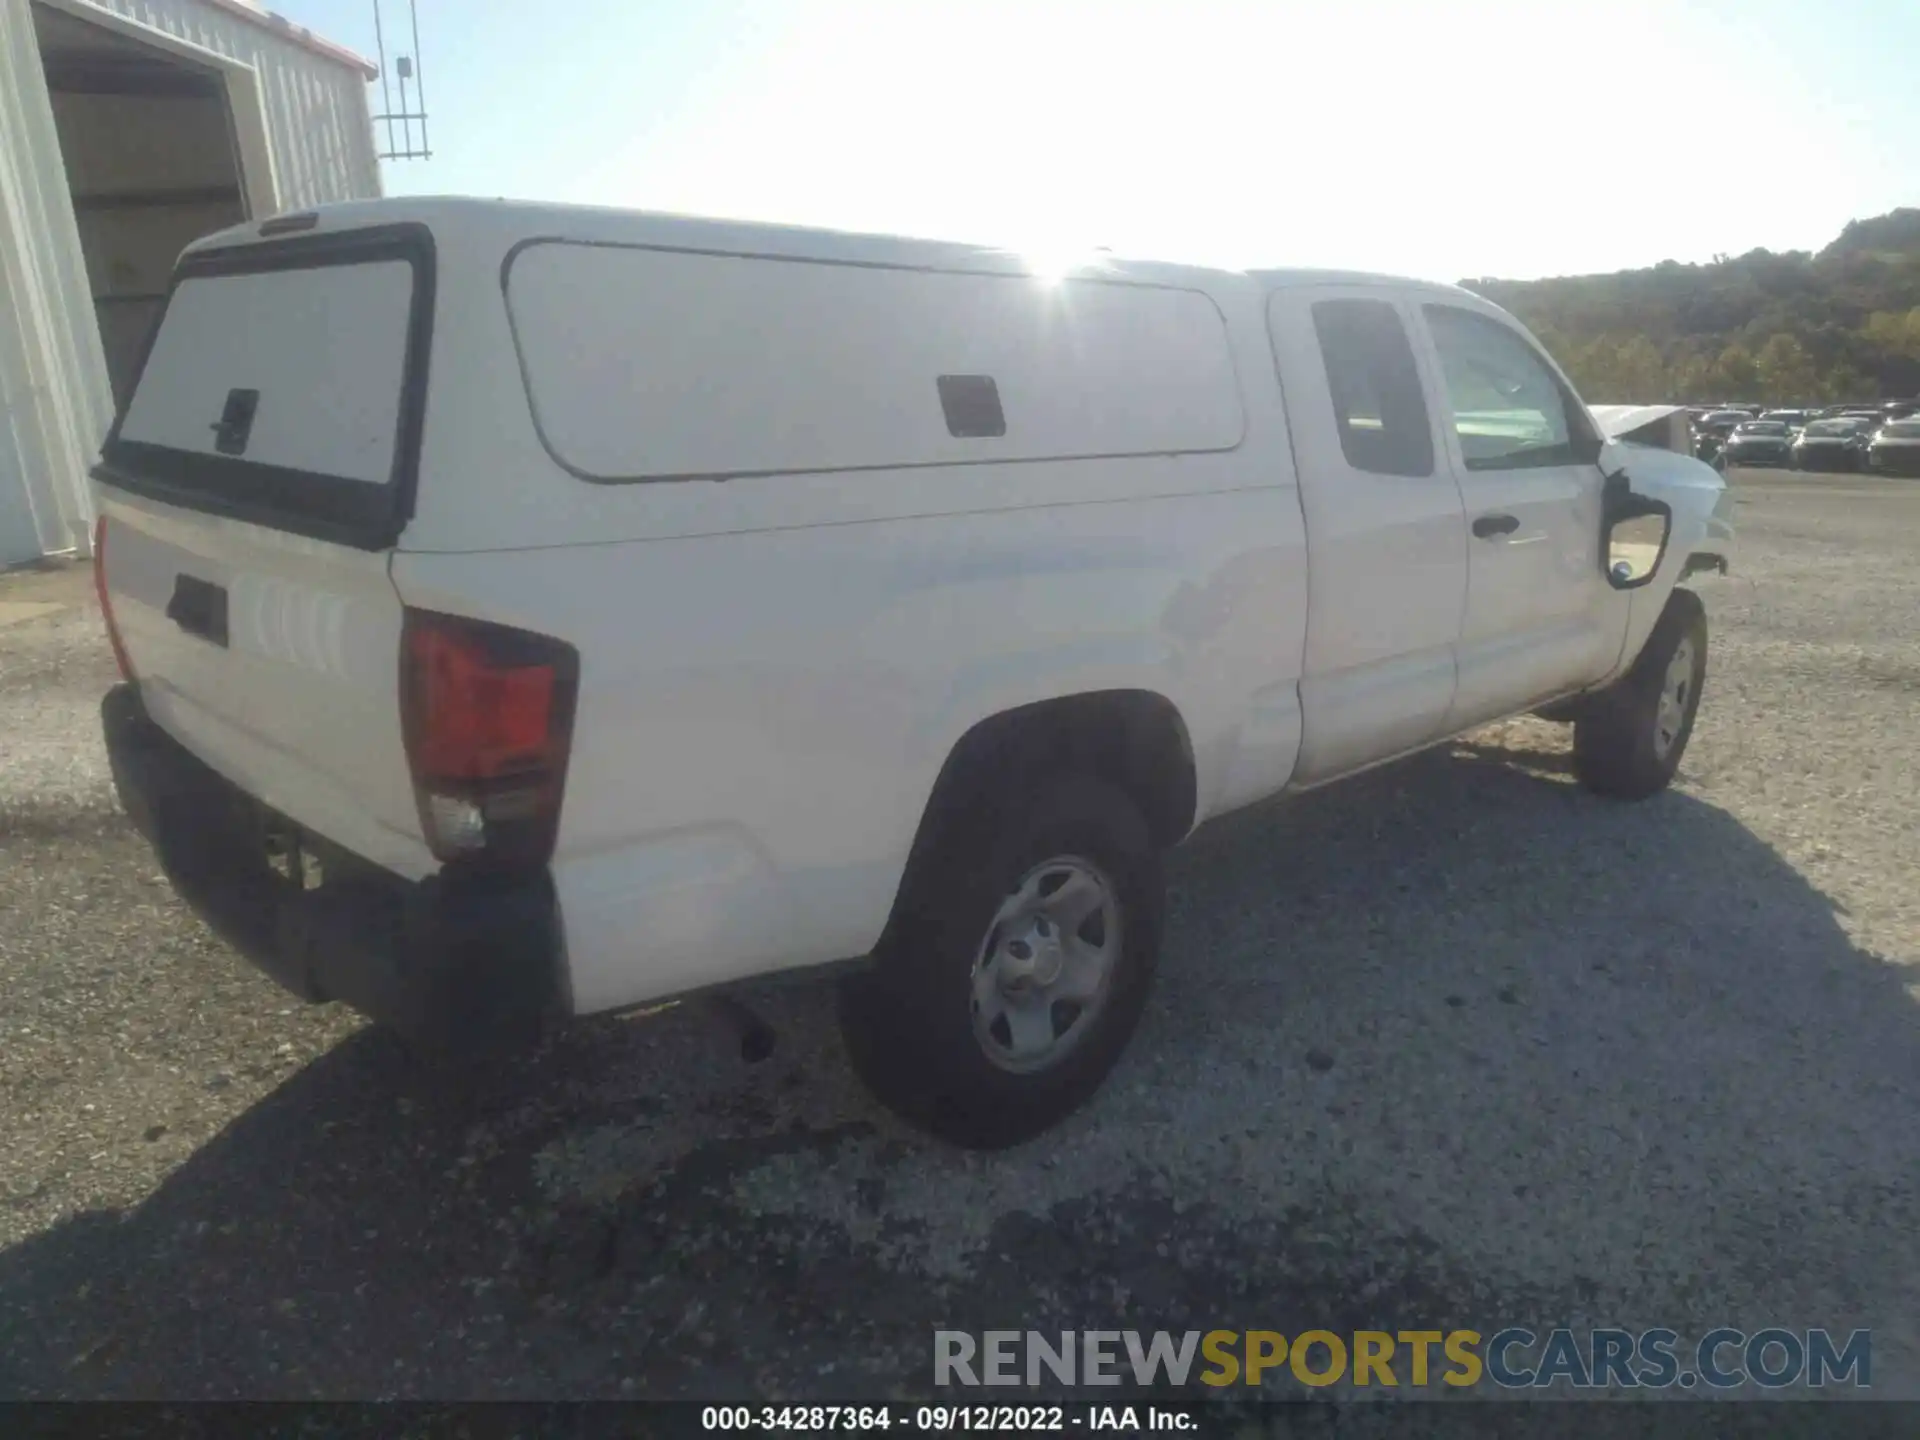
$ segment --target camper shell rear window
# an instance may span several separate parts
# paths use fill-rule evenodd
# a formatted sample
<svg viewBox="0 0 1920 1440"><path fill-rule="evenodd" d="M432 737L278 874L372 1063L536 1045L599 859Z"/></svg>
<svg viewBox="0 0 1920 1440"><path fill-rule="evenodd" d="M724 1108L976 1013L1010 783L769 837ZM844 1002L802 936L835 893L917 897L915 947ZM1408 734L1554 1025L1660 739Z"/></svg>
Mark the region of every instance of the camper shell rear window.
<svg viewBox="0 0 1920 1440"><path fill-rule="evenodd" d="M433 315L434 251L425 226L399 225L194 253L181 263L129 399L109 431L96 479L164 502L365 549L390 548L412 514Z"/></svg>

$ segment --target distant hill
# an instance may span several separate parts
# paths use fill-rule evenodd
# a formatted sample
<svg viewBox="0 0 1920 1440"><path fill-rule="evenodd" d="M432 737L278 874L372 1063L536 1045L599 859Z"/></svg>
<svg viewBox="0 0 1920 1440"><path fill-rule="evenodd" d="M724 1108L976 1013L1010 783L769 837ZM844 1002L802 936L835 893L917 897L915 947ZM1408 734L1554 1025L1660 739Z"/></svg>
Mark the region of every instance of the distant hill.
<svg viewBox="0 0 1920 1440"><path fill-rule="evenodd" d="M1700 265L1667 261L1642 270L1534 281L1470 280L1461 283L1521 317L1566 369L1587 398L1597 403L1742 400L1779 404L1920 395L1920 208L1903 208L1878 217L1853 221L1820 253L1754 251Z"/></svg>
<svg viewBox="0 0 1920 1440"><path fill-rule="evenodd" d="M1920 250L1920 208L1905 207L1882 216L1849 222L1839 237L1821 251L1818 258L1825 259L1848 254L1910 255Z"/></svg>

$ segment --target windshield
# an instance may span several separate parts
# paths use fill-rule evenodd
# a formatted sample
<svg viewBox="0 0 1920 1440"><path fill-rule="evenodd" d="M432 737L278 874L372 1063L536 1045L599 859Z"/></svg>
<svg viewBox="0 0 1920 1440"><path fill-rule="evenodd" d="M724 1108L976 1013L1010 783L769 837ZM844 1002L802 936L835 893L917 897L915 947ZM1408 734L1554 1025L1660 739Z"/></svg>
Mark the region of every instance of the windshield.
<svg viewBox="0 0 1920 1440"><path fill-rule="evenodd" d="M1815 422L1808 426L1805 433L1809 438L1832 437L1844 437L1853 433L1857 427L1854 422L1835 420Z"/></svg>
<svg viewBox="0 0 1920 1440"><path fill-rule="evenodd" d="M1743 436L1765 437L1784 435L1787 429L1786 424L1776 421L1751 421L1737 427L1736 433Z"/></svg>
<svg viewBox="0 0 1920 1440"><path fill-rule="evenodd" d="M1883 438L1920 439L1920 421L1901 421L1887 424L1879 431Z"/></svg>

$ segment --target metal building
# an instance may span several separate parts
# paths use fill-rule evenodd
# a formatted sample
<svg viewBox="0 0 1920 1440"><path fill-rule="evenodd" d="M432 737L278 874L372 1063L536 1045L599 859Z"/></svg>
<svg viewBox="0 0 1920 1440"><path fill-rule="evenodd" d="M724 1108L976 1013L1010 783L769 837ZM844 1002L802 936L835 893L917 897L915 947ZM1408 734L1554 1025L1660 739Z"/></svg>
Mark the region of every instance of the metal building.
<svg viewBox="0 0 1920 1440"><path fill-rule="evenodd" d="M367 96L370 62L245 0L0 0L0 567L54 554L87 552L92 522L86 475L158 311L176 254L193 238L248 218L381 193Z"/></svg>

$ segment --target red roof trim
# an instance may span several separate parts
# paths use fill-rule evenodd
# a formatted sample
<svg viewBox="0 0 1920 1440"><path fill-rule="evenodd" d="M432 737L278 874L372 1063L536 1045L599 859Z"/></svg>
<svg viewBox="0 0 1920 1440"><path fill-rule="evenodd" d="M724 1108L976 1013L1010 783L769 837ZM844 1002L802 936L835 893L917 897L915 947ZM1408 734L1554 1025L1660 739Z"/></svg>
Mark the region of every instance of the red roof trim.
<svg viewBox="0 0 1920 1440"><path fill-rule="evenodd" d="M336 62L359 70L367 80L378 78L378 67L365 57L288 20L279 14L255 8L238 0L201 0L230 14L251 22L290 42Z"/></svg>

